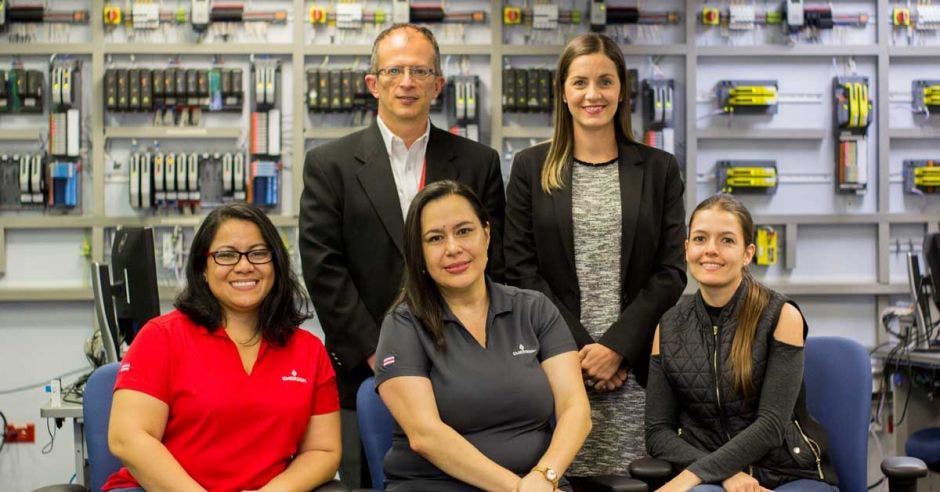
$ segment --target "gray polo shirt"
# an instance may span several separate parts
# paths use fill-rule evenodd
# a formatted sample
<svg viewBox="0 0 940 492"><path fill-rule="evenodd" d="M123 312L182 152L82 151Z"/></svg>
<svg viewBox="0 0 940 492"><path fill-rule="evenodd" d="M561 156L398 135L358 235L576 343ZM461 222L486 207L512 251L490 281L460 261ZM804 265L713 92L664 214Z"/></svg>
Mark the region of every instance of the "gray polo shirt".
<svg viewBox="0 0 940 492"><path fill-rule="evenodd" d="M544 453L551 440L550 420L554 411L554 400L541 362L556 355L578 350L569 330L555 306L541 293L487 282L490 303L486 325L486 349L480 345L449 310L445 309L444 324L445 352L437 350L431 337L405 305L399 305L384 318L376 353L376 385L398 376L421 376L430 379L441 420L454 429L491 460L519 475L527 474ZM407 438L396 422L391 448L385 458L385 475L390 490L427 490L430 483L434 490L467 490L467 485L458 482L410 449Z"/></svg>

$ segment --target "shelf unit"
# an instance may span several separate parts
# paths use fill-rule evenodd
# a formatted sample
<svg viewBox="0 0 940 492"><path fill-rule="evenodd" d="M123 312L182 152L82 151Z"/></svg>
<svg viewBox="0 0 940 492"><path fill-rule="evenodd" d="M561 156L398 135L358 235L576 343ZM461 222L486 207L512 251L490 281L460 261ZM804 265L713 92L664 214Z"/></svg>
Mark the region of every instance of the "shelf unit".
<svg viewBox="0 0 940 492"><path fill-rule="evenodd" d="M876 7L876 44L837 46L815 44L729 47L699 46L696 14L702 2L687 0L679 29L684 29L683 42L663 45L621 45L626 57L662 56L677 59L686 79L679 79L677 88L685 102L685 112L675 116L686 124L675 136L682 146L685 176L697 176L700 142L763 140L778 142L817 142L833 138L830 128L770 129L698 128L697 102L699 97L698 69L718 59L769 58L797 61L853 56L873 59L875 64L877 132L869 141L876 146L877 170L870 178L878 199L874 214L789 214L757 215L758 223L782 225L787 260L790 264L801 226L848 225L871 226L877 229L877 277L874 282L821 284L778 283L770 285L790 294L807 296L852 295L874 296L882 306L890 296L905 294L905 287L890 282L889 262L891 226L903 224L923 224L927 232L939 230L940 217L917 213L892 213L889 204L889 153L891 141L938 139L939 129L889 129L889 104L888 71L891 61L940 57L940 46L913 47L891 46L891 27L886 23L892 4L889 0L871 0ZM297 205L302 188L303 156L310 140L336 139L362 127L327 127L305 128L308 113L298 89L305 86L304 68L308 57L369 57L371 44L327 45L307 42L306 0L291 0L290 42L189 44L183 43L105 43L101 14L105 0L91 0L91 41L86 43L0 44L0 56L63 54L81 55L90 58L90 76L96 89L85 106L91 112L90 145L86 155L91 167L90 181L82 185L91 190L81 215L56 216L0 212L0 275L5 261L4 231L27 229L81 229L90 231L91 260L103 260L105 230L118 225L195 226L200 219L196 216L107 217L105 213L105 144L108 139L241 139L247 131L242 128L106 127L100 85L109 55L274 55L290 62L292 70L284 73L294 88L294 97L282 104L289 105L294 118L290 140L285 147L285 167L291 167L291 181L283 186L292 190L292 203L282 203L281 212L272 218L279 227L296 227ZM489 57L489 87L486 100L489 105L489 144L502 154L506 139L542 140L551 137L551 126L504 125L504 115L497 95L502 85L502 71L506 57L557 57L563 45L511 45L503 42L502 1L490 0L488 25L491 44L442 44L442 55ZM0 301L90 300L88 289L0 289ZM0 132L0 141L27 141L36 138L43 129L17 129ZM701 198L694 183L686 188L685 205L689 212Z"/></svg>

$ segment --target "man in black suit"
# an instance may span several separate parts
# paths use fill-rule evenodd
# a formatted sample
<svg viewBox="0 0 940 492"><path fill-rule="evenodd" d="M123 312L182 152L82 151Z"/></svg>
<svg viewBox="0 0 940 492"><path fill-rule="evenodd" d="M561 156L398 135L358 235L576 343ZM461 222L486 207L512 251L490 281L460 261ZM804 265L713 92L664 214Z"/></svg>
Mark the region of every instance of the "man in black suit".
<svg viewBox="0 0 940 492"><path fill-rule="evenodd" d="M355 395L359 384L371 374L381 321L400 291L403 268L403 219L412 198L424 184L449 178L470 186L486 206L491 220L488 274L501 282L503 266L502 239L505 201L498 154L493 149L434 127L429 120L430 105L444 87L438 44L429 29L409 24L398 24L380 33L373 46L370 72L364 80L378 103L378 117L368 128L310 150L304 164L304 188L300 203L300 248L305 282L326 337L325 343L336 370L342 410L343 456L340 472L342 481L351 488L369 484L367 468L362 461L355 411Z"/></svg>

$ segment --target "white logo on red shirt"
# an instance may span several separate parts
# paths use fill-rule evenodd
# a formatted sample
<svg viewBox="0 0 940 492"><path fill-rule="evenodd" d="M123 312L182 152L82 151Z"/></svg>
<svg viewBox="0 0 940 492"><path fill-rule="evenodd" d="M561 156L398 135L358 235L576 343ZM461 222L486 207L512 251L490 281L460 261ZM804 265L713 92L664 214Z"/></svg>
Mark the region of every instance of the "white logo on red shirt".
<svg viewBox="0 0 940 492"><path fill-rule="evenodd" d="M121 372L121 373L129 371L131 368L131 364L129 363L125 363L121 365L120 368L119 372Z"/></svg>
<svg viewBox="0 0 940 492"><path fill-rule="evenodd" d="M307 383L307 379L302 377L298 377L297 375L297 371L296 370L292 370L290 376L284 376L282 377L282 381L289 381L303 383Z"/></svg>

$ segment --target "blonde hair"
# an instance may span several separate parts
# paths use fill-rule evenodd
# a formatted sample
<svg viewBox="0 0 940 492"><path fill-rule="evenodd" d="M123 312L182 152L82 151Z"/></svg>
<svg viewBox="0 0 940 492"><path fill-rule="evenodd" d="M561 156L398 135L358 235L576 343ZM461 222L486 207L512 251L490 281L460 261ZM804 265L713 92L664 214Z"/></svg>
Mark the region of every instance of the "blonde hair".
<svg viewBox="0 0 940 492"><path fill-rule="evenodd" d="M574 146L572 117L564 100L564 85L567 78L569 68L574 59L580 56L601 53L608 57L615 65L620 85L620 101L614 117L618 140L633 141L632 135L626 67L623 54L617 44L607 36L596 33L587 33L572 39L565 48L559 58L554 83L554 134L541 173L540 181L543 191L549 193L564 186L564 177L566 169L573 156Z"/></svg>

